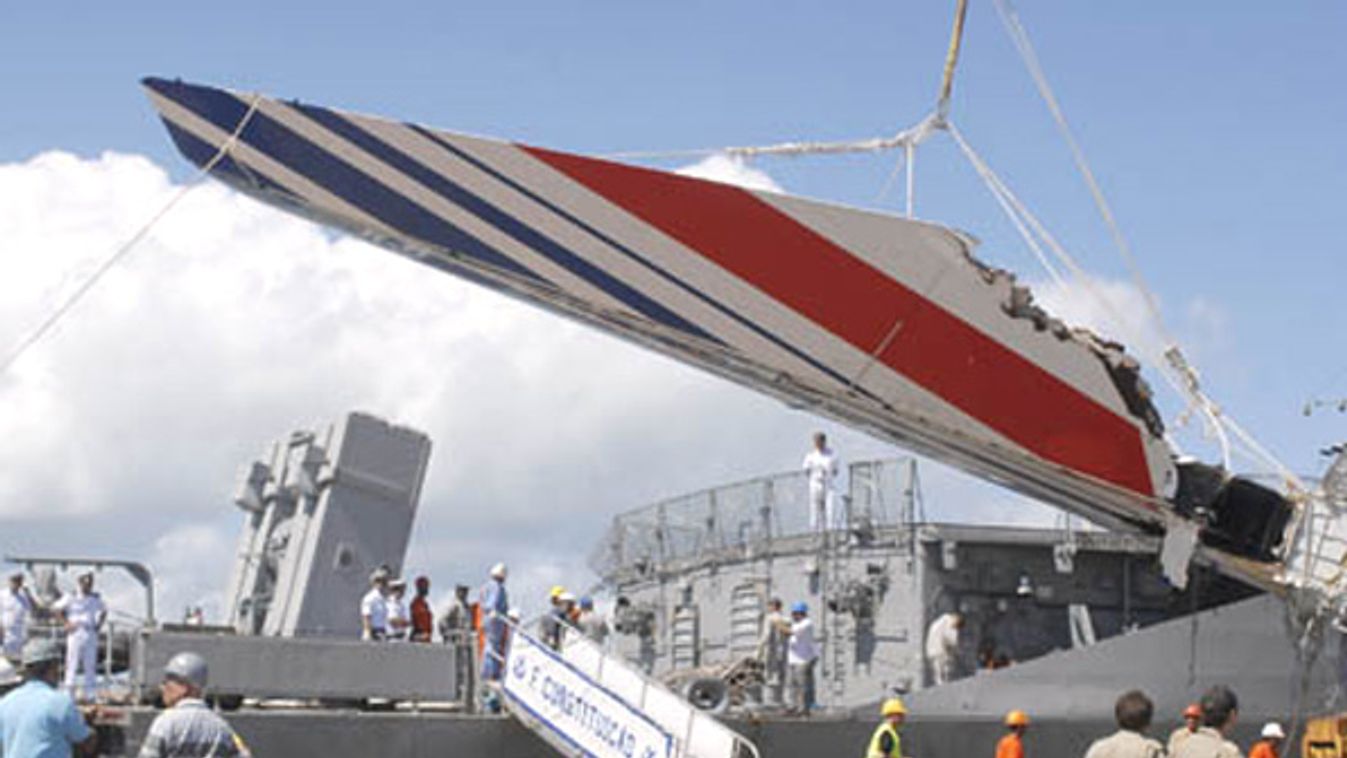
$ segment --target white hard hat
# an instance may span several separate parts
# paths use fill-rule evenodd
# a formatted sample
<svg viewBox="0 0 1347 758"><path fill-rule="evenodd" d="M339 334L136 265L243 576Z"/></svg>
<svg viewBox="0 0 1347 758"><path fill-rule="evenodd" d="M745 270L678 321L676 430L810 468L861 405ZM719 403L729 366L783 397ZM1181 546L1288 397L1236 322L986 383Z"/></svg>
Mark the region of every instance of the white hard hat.
<svg viewBox="0 0 1347 758"><path fill-rule="evenodd" d="M497 563L490 569L490 576L494 578L504 579L507 574L507 566L503 563Z"/></svg>
<svg viewBox="0 0 1347 758"><path fill-rule="evenodd" d="M521 618L521 614L518 608L510 608L507 613L507 617L512 621L518 622Z"/></svg>
<svg viewBox="0 0 1347 758"><path fill-rule="evenodd" d="M558 600L562 602L575 602L576 598L570 591L564 591L558 595Z"/></svg>
<svg viewBox="0 0 1347 758"><path fill-rule="evenodd" d="M1280 724L1276 722L1269 722L1262 728L1261 737L1268 738L1285 739L1285 734Z"/></svg>
<svg viewBox="0 0 1347 758"><path fill-rule="evenodd" d="M18 683L22 680L15 667L4 657L0 655L0 687L7 687Z"/></svg>
<svg viewBox="0 0 1347 758"><path fill-rule="evenodd" d="M200 689L204 689L208 680L208 667L206 661L199 655L193 652L181 652L172 657L164 668L164 676L172 678Z"/></svg>
<svg viewBox="0 0 1347 758"><path fill-rule="evenodd" d="M63 660L64 656L63 646L55 639L43 637L28 640L22 650L22 665L26 668L44 663Z"/></svg>

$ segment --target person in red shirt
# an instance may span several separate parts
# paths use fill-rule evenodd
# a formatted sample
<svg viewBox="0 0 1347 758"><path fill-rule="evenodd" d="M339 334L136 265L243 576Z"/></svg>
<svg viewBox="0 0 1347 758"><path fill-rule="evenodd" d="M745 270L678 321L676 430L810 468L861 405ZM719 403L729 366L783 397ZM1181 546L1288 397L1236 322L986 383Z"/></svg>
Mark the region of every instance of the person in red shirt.
<svg viewBox="0 0 1347 758"><path fill-rule="evenodd" d="M416 596L410 604L411 628L411 642L432 642L433 614L428 601L428 595L430 588L430 582L427 576L420 576L415 580Z"/></svg>
<svg viewBox="0 0 1347 758"><path fill-rule="evenodd" d="M1013 710L1007 714L1004 722L1009 731L998 743L995 756L999 758L1025 758L1025 753L1023 745L1023 736L1029 727L1029 720L1027 714L1020 710Z"/></svg>
<svg viewBox="0 0 1347 758"><path fill-rule="evenodd" d="M1262 739L1253 746L1249 754L1249 758L1280 758L1280 747L1286 735L1278 722L1268 722L1263 728L1261 733Z"/></svg>

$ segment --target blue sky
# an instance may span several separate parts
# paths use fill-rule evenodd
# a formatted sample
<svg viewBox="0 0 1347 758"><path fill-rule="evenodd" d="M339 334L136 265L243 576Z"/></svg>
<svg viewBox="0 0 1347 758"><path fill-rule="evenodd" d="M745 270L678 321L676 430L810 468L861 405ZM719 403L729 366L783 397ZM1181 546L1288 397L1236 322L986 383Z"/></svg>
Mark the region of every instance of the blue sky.
<svg viewBox="0 0 1347 758"><path fill-rule="evenodd" d="M158 186L136 165L92 163L107 151L144 156L180 182L190 175L137 86L142 75L170 76L589 153L884 136L920 119L932 107L954 2L825 4L785 2L375 4L238 2L224 6L147 2L130 4L10 3L0 9L0 174L51 150L72 153L87 163L51 175L119 177ZM1020 1L1017 10L1173 329L1201 369L1210 393L1297 471L1318 472L1317 448L1342 440L1347 416L1326 410L1305 419L1299 409L1310 397L1347 397L1347 317L1340 306L1347 238L1340 208L1347 186L1347 98L1342 97L1347 7L1340 3L1089 3ZM573 533L586 542L613 511L722 480L791 467L813 421L647 358L609 358L603 343L574 335L576 348L631 373L631 382L669 379L690 398L686 408L615 389L615 374L552 380L554 394L531 401L540 413L577 397L631 449L565 483L592 513ZM972 0L951 117L964 134L1091 271L1110 281L1126 276L1066 151L988 0ZM230 425L206 404L182 407L215 447L162 468L196 488L165 479L145 493L128 472L87 474L91 487L119 490L96 519L110 519L148 497L193 506L144 512L144 526L127 550L155 550L157 530L190 516L197 531L158 537L172 547L233 529L236 519L223 503L233 466L300 420L328 418L404 389L361 385L318 392L312 379L293 372L275 380L291 392L265 395L266 422ZM948 137L937 136L918 152L917 215L965 229L983 240L981 257L1040 281L1045 278ZM172 381L140 383L71 361L98 348L92 324L131 287L156 294L146 266L167 277L185 269L192 235L138 258L80 309L34 360L30 381L85 372L103 388L163 394ZM873 207L896 155L756 162L789 192ZM299 255L304 275L334 285L384 268L404 288L417 276L393 256L371 258L241 210L235 232L271 228L278 249L290 244L348 256L334 273ZM462 396L430 384L396 409L410 423L423 413L444 455L437 492L460 496L454 433L492 430L443 416ZM54 208L28 213L36 245L0 244L0 287L43 255L58 273L33 285L48 289L79 268L39 242L46 222L63 235L87 222ZM478 365L456 379L532 391L506 340L455 334L442 343L470 347ZM138 450L140 432L129 419L110 419L124 397L88 394L95 417L67 412L82 435L106 426L86 447L125 441L127 457L153 468L161 450ZM765 449L750 453L730 440L702 440L730 410L750 415ZM156 208L157 200L110 214L120 224L79 253L97 260ZM252 364L202 351L198 358L224 383L252 387ZM528 497L553 488L555 481L514 490L480 468L467 479L501 497ZM461 574L495 559L482 554L448 565L415 547L412 561ZM32 547L45 546L67 523L28 514ZM623 464L651 457L670 463L638 478L604 480ZM45 309L37 298L0 328L5 344ZM677 433L653 440L649 428L674 414L704 420L700 428L681 418ZM459 304L465 290L446 279L421 294ZM126 339L128 352L166 338L148 324ZM350 299L396 311L388 295L356 288ZM649 407L620 419L603 391ZM62 475L48 472L14 491L38 493ZM428 546L449 539L437 524L418 531ZM0 448L0 470L23 471L22 460ZM848 452L893 453L856 436ZM573 543L546 559L574 569ZM419 317L448 311L429 300L410 306ZM556 462L543 473L559 477L576 467ZM236 208L223 194L209 196L217 208ZM474 300L472 308L499 315L490 301ZM900 190L879 205L900 208ZM389 334L367 334L370 351Z"/></svg>

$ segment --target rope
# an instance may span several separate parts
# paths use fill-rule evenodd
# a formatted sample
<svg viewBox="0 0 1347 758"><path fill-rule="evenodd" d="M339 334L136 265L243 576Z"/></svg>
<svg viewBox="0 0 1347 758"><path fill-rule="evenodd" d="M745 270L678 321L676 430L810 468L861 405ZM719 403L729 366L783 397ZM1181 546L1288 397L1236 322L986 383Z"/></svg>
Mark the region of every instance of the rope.
<svg viewBox="0 0 1347 758"><path fill-rule="evenodd" d="M167 203L106 259L29 334L16 345L0 364L0 376L4 375L28 350L40 342L61 320L108 272L129 255L161 219L187 195L231 150L250 121L260 102L261 96L256 94L233 132L216 153Z"/></svg>
<svg viewBox="0 0 1347 758"><path fill-rule="evenodd" d="M757 146L738 146L681 150L649 151L634 151L611 153L605 157L619 160L706 157L718 154L747 158L767 156L793 157L823 154L843 154L863 152L881 152L920 143L938 128L939 121L935 114L931 114L918 123L891 136L849 141L795 141Z"/></svg>

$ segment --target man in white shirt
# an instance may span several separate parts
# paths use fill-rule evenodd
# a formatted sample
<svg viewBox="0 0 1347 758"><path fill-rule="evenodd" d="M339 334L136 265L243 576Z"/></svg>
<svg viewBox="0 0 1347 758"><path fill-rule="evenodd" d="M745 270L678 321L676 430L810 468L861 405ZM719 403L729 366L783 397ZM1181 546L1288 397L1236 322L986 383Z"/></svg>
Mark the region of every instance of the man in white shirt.
<svg viewBox="0 0 1347 758"><path fill-rule="evenodd" d="M407 641L410 623L410 617L405 600L406 580L397 577L388 583L389 593L386 599L386 614L387 638L393 641Z"/></svg>
<svg viewBox="0 0 1347 758"><path fill-rule="evenodd" d="M784 613L782 601L776 597L769 599L768 612L764 615L757 654L758 659L763 663L768 704L783 705L783 692L787 677L787 645L790 638L791 622Z"/></svg>
<svg viewBox="0 0 1347 758"><path fill-rule="evenodd" d="M91 702L95 696L95 680L99 630L106 619L107 611L100 595L93 590L94 578L92 571L79 574L77 592L66 595L58 601L55 609L63 623L66 634L66 650L64 687L77 702ZM82 697L76 686L77 673L83 673Z"/></svg>
<svg viewBox="0 0 1347 758"><path fill-rule="evenodd" d="M362 598L360 605L362 628L362 639L368 641L380 641L386 639L388 628L387 595L388 571L381 566L370 575L371 588Z"/></svg>
<svg viewBox="0 0 1347 758"><path fill-rule="evenodd" d="M814 448L805 456L802 467L808 476L810 520L811 529L817 533L827 529L844 529L845 525L840 509L836 507L834 489L835 482L839 469L837 457L827 445L826 435L818 431L813 438Z"/></svg>
<svg viewBox="0 0 1347 758"><path fill-rule="evenodd" d="M808 716L815 705L814 671L818 655L812 620L808 618L808 606L802 602L797 602L792 607L790 636L787 649L787 660L790 676L790 689L792 710L803 716Z"/></svg>
<svg viewBox="0 0 1347 758"><path fill-rule="evenodd" d="M949 682L953 677L959 649L959 633L964 623L961 615L955 611L941 615L929 626L925 642L925 651L931 670L932 687Z"/></svg>
<svg viewBox="0 0 1347 758"><path fill-rule="evenodd" d="M17 663L20 659L26 637L27 625L34 608L34 600L23 583L25 578L21 572L16 572L9 577L8 587L0 593L0 654Z"/></svg>

